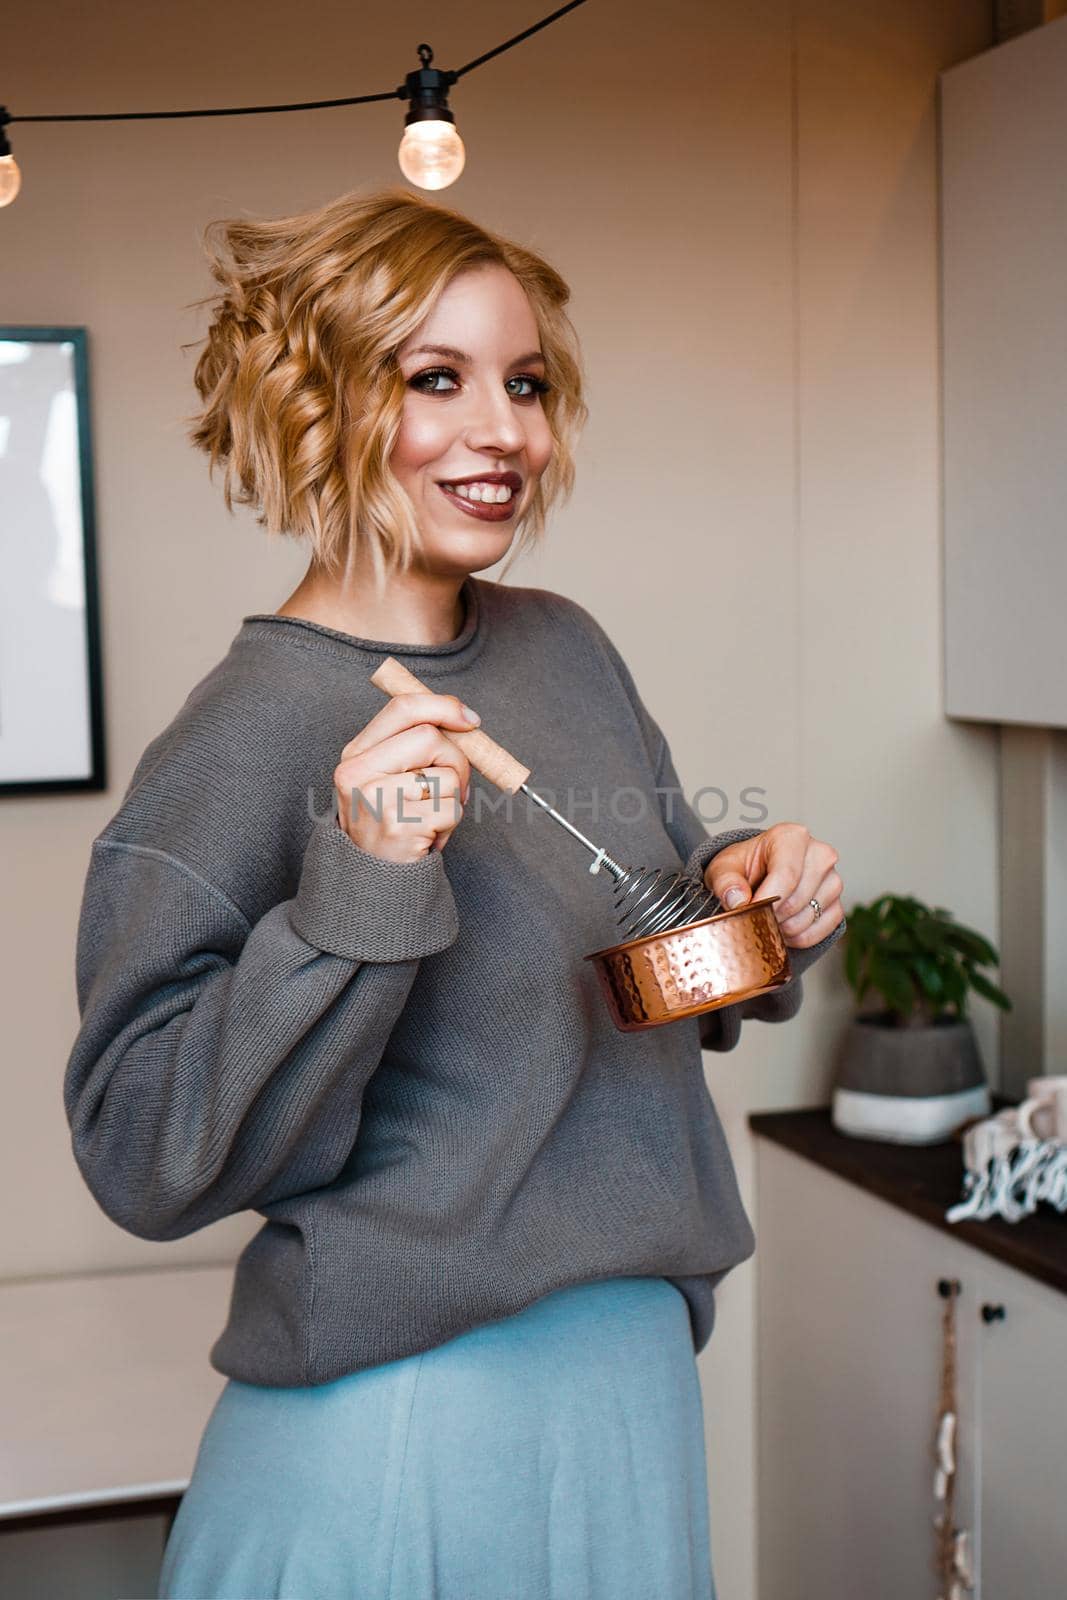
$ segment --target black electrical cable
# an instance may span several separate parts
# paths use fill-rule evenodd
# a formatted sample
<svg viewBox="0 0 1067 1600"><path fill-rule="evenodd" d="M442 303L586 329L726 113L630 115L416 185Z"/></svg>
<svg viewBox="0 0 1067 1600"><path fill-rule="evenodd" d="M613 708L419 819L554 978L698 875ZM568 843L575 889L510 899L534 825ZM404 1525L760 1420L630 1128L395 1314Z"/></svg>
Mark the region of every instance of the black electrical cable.
<svg viewBox="0 0 1067 1600"><path fill-rule="evenodd" d="M290 104L170 111L15 116L0 107L0 127L17 122L63 122L140 120L277 113L321 109L406 98L406 86L377 94ZM491 50L467 63L447 76L456 79L536 33L579 5L584 4L586 0L570 0L570 2Z"/></svg>
<svg viewBox="0 0 1067 1600"><path fill-rule="evenodd" d="M388 100L400 97L400 90L396 90L386 93L322 101L276 105L227 108L206 108L194 110L114 113L8 116L8 122L64 122L138 120L255 114L309 110Z"/></svg>
<svg viewBox="0 0 1067 1600"><path fill-rule="evenodd" d="M476 58L455 71L455 77L458 78L552 23L560 17L585 2L583 0L570 0L570 2L495 48Z"/></svg>

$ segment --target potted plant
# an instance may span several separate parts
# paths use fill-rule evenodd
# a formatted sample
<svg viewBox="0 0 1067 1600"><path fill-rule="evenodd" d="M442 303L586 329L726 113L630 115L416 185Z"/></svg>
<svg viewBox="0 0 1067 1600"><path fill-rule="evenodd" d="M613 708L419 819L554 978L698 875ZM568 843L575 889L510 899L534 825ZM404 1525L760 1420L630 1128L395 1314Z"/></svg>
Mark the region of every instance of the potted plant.
<svg viewBox="0 0 1067 1600"><path fill-rule="evenodd" d="M975 992L1005 1011L1012 1002L980 969L999 965L998 953L983 936L957 922L945 907L929 908L914 897L885 894L867 905L858 905L848 912L845 939L845 973L859 1007L872 993L882 1004L854 1015L840 1050L831 1115L837 1129L853 1136L915 1144L931 1143L946 1138L965 1122L991 1114L988 1084L966 1008L969 991Z"/></svg>

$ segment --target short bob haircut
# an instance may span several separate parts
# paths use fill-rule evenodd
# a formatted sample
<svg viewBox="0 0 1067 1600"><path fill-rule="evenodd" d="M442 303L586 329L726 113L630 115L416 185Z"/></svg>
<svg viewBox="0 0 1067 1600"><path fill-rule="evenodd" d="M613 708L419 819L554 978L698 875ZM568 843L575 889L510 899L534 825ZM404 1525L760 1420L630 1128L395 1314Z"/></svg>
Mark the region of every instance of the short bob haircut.
<svg viewBox="0 0 1067 1600"><path fill-rule="evenodd" d="M420 539L414 507L388 465L402 417L405 386L396 352L432 310L444 287L464 268L498 263L513 273L526 292L538 326L549 388L542 401L554 442L553 453L513 543L511 558L542 537L549 508L570 494L574 477L573 448L587 416L578 338L564 308L571 296L567 283L542 257L447 208L398 187L364 195L352 191L317 209L275 220L225 220L209 223L201 237L222 293L193 303L213 306L213 315L193 376L204 409L186 418L192 442L225 468L224 497L231 513L234 501L257 507L257 521L271 532L309 541L314 563L333 575L343 570L350 552L369 547L379 587L389 572L407 569Z"/></svg>

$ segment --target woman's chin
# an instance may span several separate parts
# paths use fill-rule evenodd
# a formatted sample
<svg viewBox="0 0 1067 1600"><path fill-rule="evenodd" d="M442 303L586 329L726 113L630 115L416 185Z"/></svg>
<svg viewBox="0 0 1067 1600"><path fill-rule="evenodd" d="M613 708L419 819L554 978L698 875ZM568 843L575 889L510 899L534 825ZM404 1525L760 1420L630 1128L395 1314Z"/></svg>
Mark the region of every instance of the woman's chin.
<svg viewBox="0 0 1067 1600"><path fill-rule="evenodd" d="M513 523L473 523L469 528L434 529L425 547L428 554L437 562L446 563L450 560L466 570L476 571L493 565L507 554L513 544L516 530Z"/></svg>

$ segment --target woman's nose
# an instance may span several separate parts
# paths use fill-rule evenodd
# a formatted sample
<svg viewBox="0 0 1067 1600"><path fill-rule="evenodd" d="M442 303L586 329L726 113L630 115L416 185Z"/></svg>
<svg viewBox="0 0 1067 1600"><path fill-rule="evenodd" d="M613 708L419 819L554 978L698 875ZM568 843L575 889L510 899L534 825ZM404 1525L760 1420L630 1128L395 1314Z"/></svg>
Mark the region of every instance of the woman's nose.
<svg viewBox="0 0 1067 1600"><path fill-rule="evenodd" d="M473 449L495 448L507 452L516 452L522 448L526 439L525 427L513 401L501 387L494 393L480 392L473 408L466 432L468 445Z"/></svg>

